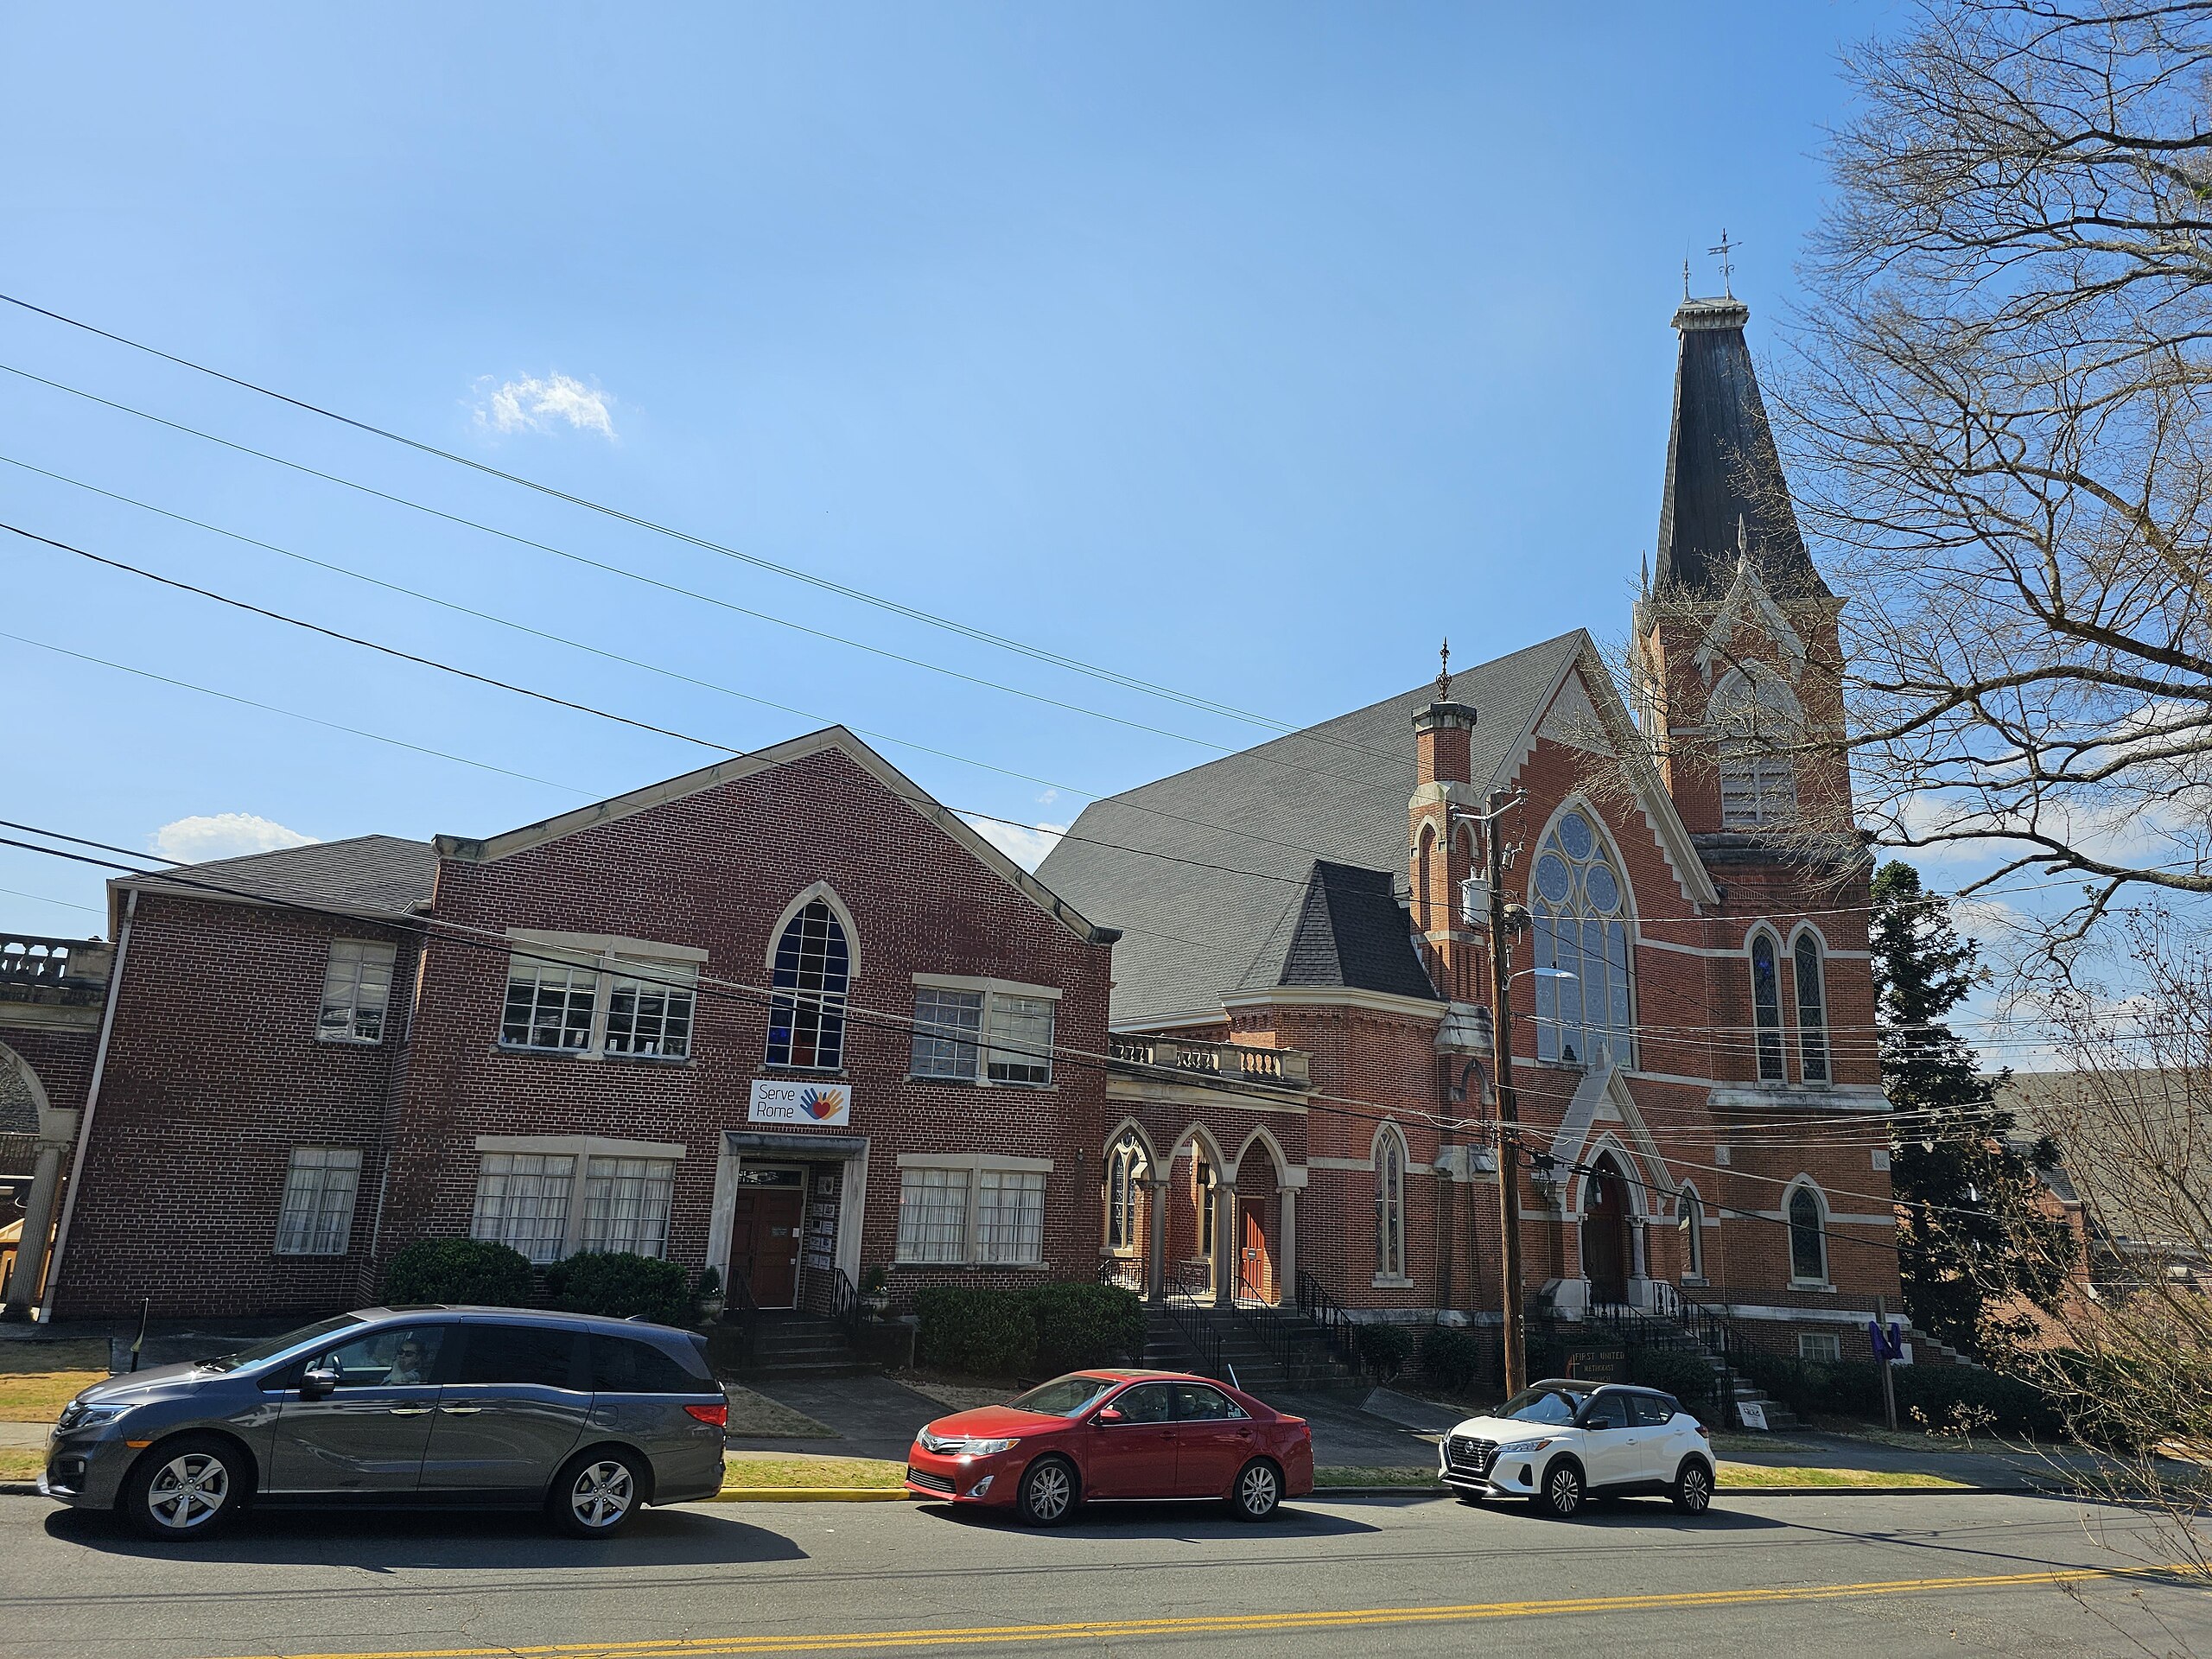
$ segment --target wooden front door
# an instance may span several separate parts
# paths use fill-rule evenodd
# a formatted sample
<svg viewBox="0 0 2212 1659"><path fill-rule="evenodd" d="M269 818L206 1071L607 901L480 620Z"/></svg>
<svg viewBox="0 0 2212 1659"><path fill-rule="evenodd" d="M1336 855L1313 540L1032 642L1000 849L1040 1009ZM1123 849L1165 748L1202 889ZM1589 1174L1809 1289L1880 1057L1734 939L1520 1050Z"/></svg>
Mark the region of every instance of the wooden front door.
<svg viewBox="0 0 2212 1659"><path fill-rule="evenodd" d="M1243 1217L1239 1294L1272 1302L1274 1297L1272 1261L1268 1242L1268 1200L1263 1197L1239 1197L1239 1208Z"/></svg>
<svg viewBox="0 0 2212 1659"><path fill-rule="evenodd" d="M1592 1297L1596 1302L1618 1304L1627 1300L1628 1215L1623 1185L1609 1164L1601 1163L1589 1179L1581 1232L1584 1274L1590 1282Z"/></svg>
<svg viewBox="0 0 2212 1659"><path fill-rule="evenodd" d="M755 1306L764 1308L787 1308L795 1306L804 1188L762 1186L740 1189L734 1201L728 1277L734 1281L741 1281L748 1287Z"/></svg>

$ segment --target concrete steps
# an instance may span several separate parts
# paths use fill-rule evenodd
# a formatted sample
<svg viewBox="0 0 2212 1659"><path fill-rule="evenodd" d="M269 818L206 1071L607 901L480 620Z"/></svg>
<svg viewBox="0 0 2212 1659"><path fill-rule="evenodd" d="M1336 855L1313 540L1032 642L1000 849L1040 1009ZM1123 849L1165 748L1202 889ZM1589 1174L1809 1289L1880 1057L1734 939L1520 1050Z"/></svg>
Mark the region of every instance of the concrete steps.
<svg viewBox="0 0 2212 1659"><path fill-rule="evenodd" d="M1364 1387L1357 1375L1337 1358L1321 1327L1295 1313L1265 1308L1236 1310L1185 1307L1173 1314L1150 1308L1143 1364L1151 1369L1206 1372L1216 1370L1211 1355L1202 1357L1178 1327L1177 1320L1199 1327L1219 1344L1219 1379L1264 1398L1268 1392L1300 1389L1351 1389ZM1262 1332L1274 1338L1263 1341Z"/></svg>
<svg viewBox="0 0 2212 1659"><path fill-rule="evenodd" d="M776 1378L855 1375L870 1369L852 1349L844 1328L835 1321L802 1314L766 1313L760 1316L754 1332L751 1363L743 1369L743 1376Z"/></svg>

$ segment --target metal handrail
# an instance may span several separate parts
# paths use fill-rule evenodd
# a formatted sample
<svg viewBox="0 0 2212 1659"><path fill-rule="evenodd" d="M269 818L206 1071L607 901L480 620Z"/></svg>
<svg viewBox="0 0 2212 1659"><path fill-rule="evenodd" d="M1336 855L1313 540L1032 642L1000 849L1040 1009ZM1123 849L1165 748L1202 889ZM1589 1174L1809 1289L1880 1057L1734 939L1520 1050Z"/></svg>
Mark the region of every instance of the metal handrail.
<svg viewBox="0 0 2212 1659"><path fill-rule="evenodd" d="M1213 1269L1211 1262L1185 1261L1169 1263L1166 1268L1164 1287L1167 1300L1172 1302L1179 1300L1191 1305L1211 1306L1214 1297Z"/></svg>
<svg viewBox="0 0 2212 1659"><path fill-rule="evenodd" d="M1331 1344L1336 1347L1345 1363L1357 1372L1361 1365L1353 1321L1346 1310L1309 1269L1301 1266L1297 1274L1297 1306L1300 1313L1322 1328Z"/></svg>
<svg viewBox="0 0 2212 1659"><path fill-rule="evenodd" d="M756 1357L755 1346L760 1311L745 1275L733 1272L727 1281L721 1324L736 1329L739 1369L749 1371Z"/></svg>
<svg viewBox="0 0 2212 1659"><path fill-rule="evenodd" d="M1196 1374L1233 1382L1224 1357L1221 1334L1211 1320L1169 1301L1157 1305L1179 1340L1192 1351L1195 1361L1191 1370Z"/></svg>
<svg viewBox="0 0 2212 1659"><path fill-rule="evenodd" d="M864 1307L854 1281L842 1268L833 1268L834 1277L831 1291L830 1318L844 1328L849 1340L856 1340Z"/></svg>

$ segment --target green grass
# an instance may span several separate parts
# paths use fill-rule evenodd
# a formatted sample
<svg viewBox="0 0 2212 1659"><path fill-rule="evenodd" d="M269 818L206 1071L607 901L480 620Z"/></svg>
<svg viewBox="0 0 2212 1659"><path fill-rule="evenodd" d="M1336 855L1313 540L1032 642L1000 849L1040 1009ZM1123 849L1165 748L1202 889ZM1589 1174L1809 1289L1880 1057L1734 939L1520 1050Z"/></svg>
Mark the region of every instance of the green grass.
<svg viewBox="0 0 2212 1659"><path fill-rule="evenodd" d="M1434 1467L1363 1466L1317 1466L1315 1476L1316 1487L1379 1486L1433 1487L1440 1484Z"/></svg>
<svg viewBox="0 0 2212 1659"><path fill-rule="evenodd" d="M109 1374L105 1369L96 1370L7 1373L0 1371L0 1421L49 1424L70 1399L89 1384L105 1380Z"/></svg>
<svg viewBox="0 0 2212 1659"><path fill-rule="evenodd" d="M897 1490L904 1484L904 1462L860 1458L737 1452L727 1455L724 1489L791 1489Z"/></svg>
<svg viewBox="0 0 2212 1659"><path fill-rule="evenodd" d="M1970 1490L1965 1483L1923 1472L1844 1468L1754 1465L1724 1461L1719 1466L1716 1484L1724 1491L1800 1487L1898 1487L1962 1491Z"/></svg>

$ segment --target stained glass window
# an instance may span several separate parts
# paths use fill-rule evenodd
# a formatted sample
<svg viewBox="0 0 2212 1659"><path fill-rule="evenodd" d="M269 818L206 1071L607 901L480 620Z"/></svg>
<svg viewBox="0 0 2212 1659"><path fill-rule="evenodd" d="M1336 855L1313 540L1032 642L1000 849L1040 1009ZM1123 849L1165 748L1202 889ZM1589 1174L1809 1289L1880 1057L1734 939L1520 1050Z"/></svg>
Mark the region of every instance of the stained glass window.
<svg viewBox="0 0 2212 1659"><path fill-rule="evenodd" d="M1633 988L1623 882L1590 818L1579 810L1564 814L1546 838L1534 867L1530 906L1534 920L1537 1051L1539 1058L1584 1065L1634 1065Z"/></svg>

